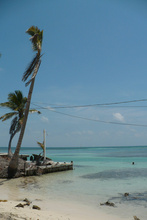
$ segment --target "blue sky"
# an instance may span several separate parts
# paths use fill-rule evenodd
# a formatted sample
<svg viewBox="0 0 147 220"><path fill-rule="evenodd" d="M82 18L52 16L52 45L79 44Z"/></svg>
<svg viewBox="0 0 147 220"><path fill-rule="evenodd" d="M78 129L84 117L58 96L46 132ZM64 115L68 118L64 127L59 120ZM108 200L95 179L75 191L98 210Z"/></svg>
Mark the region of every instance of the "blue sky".
<svg viewBox="0 0 147 220"><path fill-rule="evenodd" d="M144 125L147 125L147 102L139 102L107 106L92 106L77 108L54 109L55 106L72 106L91 105L101 103L110 103L146 99L147 93L147 2L143 0L61 0L27 0L23 1L17 0L0 1L0 16L1 38L0 52L2 55L0 59L0 74L1 82L0 102L6 102L8 93L13 92L18 89L23 91L24 96L27 96L28 89L21 80L24 71L34 55L31 46L28 35L25 32L30 26L34 25L44 31L44 35L42 47L42 62L35 83L32 99L31 108L37 108L34 103L46 109L41 109L42 115L33 114L29 116L22 146L37 146L36 141L42 141L43 128L47 130L47 147L109 146L147 145L147 127L111 124L97 121ZM5 122L0 122L0 147L7 146L9 138L9 131L10 121ZM93 121L72 117L55 112L55 110L62 113L94 120ZM0 108L0 116L10 110ZM17 142L18 134L12 144L14 147Z"/></svg>

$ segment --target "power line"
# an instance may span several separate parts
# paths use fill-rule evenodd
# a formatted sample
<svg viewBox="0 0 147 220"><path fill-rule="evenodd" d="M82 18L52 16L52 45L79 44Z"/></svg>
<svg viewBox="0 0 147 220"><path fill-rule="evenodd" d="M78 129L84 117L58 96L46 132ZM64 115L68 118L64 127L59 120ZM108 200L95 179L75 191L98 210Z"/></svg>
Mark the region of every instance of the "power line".
<svg viewBox="0 0 147 220"><path fill-rule="evenodd" d="M102 108L108 107L107 108L146 108L147 106L119 106L117 105L117 106L98 106ZM61 107L55 107L54 105L53 107L48 107L48 108L56 109ZM31 103L32 105L37 106L36 104ZM38 109L42 109L43 107L38 107ZM62 106L61 108L63 108ZM64 107L66 109L66 107ZM1 107L0 108L1 108ZM67 107L68 108L68 107ZM81 107L80 108L81 108Z"/></svg>
<svg viewBox="0 0 147 220"><path fill-rule="evenodd" d="M50 105L53 106L51 107L55 109L60 108L77 108L92 107L100 106L105 107L107 106L112 107L116 107L114 106L110 106L113 105L124 104L128 103L143 102L147 101L147 99L141 99L137 100L133 100L123 101L118 102L106 103L89 104L83 105L70 105L72 106L66 105L52 104L37 102L33 102L30 104L36 105L35 103ZM124 107L122 108L129 107L147 107L147 106L116 106L119 107ZM0 108L7 109L7 107L0 106Z"/></svg>
<svg viewBox="0 0 147 220"><path fill-rule="evenodd" d="M57 109L62 108L82 108L89 107L104 106L108 106L121 104L132 103L139 102L143 102L147 101L147 99L141 99L139 100L135 100L123 101L119 102L105 103L92 104L82 105L74 105L70 106L66 105L61 106L57 105L50 104L48 105L53 105L52 109L53 108L55 109L59 108ZM46 103L41 103L44 104L48 104ZM35 106L35 103L34 104Z"/></svg>
<svg viewBox="0 0 147 220"><path fill-rule="evenodd" d="M63 106L55 105L52 107L43 107L34 103L30 103L36 106L40 109L43 109L47 110L60 114L71 117L76 118L82 119L85 120L97 122L111 124L119 125L134 126L147 127L147 125L138 124L126 123L117 122L109 121L100 120L96 119L92 119L80 116L78 116L70 114L57 111L53 110L59 108L77 108L94 107L98 106L103 107L116 107L111 105L114 105L130 103L139 102L143 102L147 101L147 99L141 99L139 100L135 100L125 101L109 103L90 104L86 105L79 105L65 106L65 105ZM147 107L147 106L118 106L121 107ZM41 103L44 104L46 103ZM52 105L54 104L49 104Z"/></svg>
<svg viewBox="0 0 147 220"><path fill-rule="evenodd" d="M136 124L126 123L115 122L107 121L100 120L96 119L92 119L79 116L71 115L72 114L63 113L58 111L50 110L51 111L55 112L59 114L65 115L70 117L82 119L91 121L105 123L110 124L125 125L130 126L134 126L147 127L147 125Z"/></svg>
<svg viewBox="0 0 147 220"><path fill-rule="evenodd" d="M131 126L146 127L147 127L147 125L138 124L128 123L115 122L109 121L100 120L96 119L92 119L80 116L78 116L70 114L57 111L51 108L46 107L42 107L38 105L35 105L42 108L43 109L47 110L60 114L71 117L85 120L97 122L111 124L120 125Z"/></svg>

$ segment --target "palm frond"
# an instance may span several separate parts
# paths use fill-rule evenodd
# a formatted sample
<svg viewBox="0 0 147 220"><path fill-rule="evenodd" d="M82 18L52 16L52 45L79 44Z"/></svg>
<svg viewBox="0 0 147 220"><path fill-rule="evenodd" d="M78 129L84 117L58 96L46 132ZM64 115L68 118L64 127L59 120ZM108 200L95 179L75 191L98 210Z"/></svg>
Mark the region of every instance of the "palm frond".
<svg viewBox="0 0 147 220"><path fill-rule="evenodd" d="M11 135L20 131L21 127L21 125L18 117L16 117L12 120L9 132L10 136Z"/></svg>
<svg viewBox="0 0 147 220"><path fill-rule="evenodd" d="M39 38L42 46L43 36L43 30L39 32Z"/></svg>
<svg viewBox="0 0 147 220"><path fill-rule="evenodd" d="M44 150L44 144L39 142L36 143Z"/></svg>
<svg viewBox="0 0 147 220"><path fill-rule="evenodd" d="M33 35L30 39L32 43L32 49L35 51L41 51L43 36L43 30Z"/></svg>
<svg viewBox="0 0 147 220"><path fill-rule="evenodd" d="M32 113L36 113L41 114L41 112L35 109L30 109L29 112Z"/></svg>
<svg viewBox="0 0 147 220"><path fill-rule="evenodd" d="M10 102L0 103L1 108L2 107L6 107L12 110L20 112L24 109L25 105L26 105L27 99L26 97L23 97L23 95L21 91L17 90L13 93L9 93L8 96L8 101Z"/></svg>
<svg viewBox="0 0 147 220"><path fill-rule="evenodd" d="M14 131L16 127L16 125L19 121L17 115L11 122L10 131L9 129L9 134L12 134Z"/></svg>
<svg viewBox="0 0 147 220"><path fill-rule="evenodd" d="M16 131L19 132L21 128L21 124L19 120L19 123L16 124Z"/></svg>
<svg viewBox="0 0 147 220"><path fill-rule="evenodd" d="M36 76L41 63L41 60L38 61L38 67L37 64L34 70L34 72L31 78L25 85L26 86L28 86L31 82Z"/></svg>
<svg viewBox="0 0 147 220"><path fill-rule="evenodd" d="M11 106L10 102L6 102L4 103L0 103L0 107L4 107L11 108Z"/></svg>
<svg viewBox="0 0 147 220"><path fill-rule="evenodd" d="M35 34L40 32L40 31L37 26L35 27L36 26L32 26L25 32L32 36Z"/></svg>
<svg viewBox="0 0 147 220"><path fill-rule="evenodd" d="M30 39L32 43L32 48L34 51L38 51L39 47L38 46L38 38L37 40L38 36L38 32L37 34L34 34Z"/></svg>
<svg viewBox="0 0 147 220"><path fill-rule="evenodd" d="M38 55L36 55L33 59L24 73L22 79L22 81L26 81L29 76L31 75L34 70L38 60Z"/></svg>
<svg viewBox="0 0 147 220"><path fill-rule="evenodd" d="M36 28L35 26L31 26L26 32L27 33L32 36L31 37L30 39L32 43L32 49L35 51L41 51L42 42L43 38L43 29L41 32L36 25Z"/></svg>
<svg viewBox="0 0 147 220"><path fill-rule="evenodd" d="M22 92L19 90L15 90L15 95L17 99L17 104L19 102L20 104L23 99L24 98Z"/></svg>
<svg viewBox="0 0 147 220"><path fill-rule="evenodd" d="M7 113L4 115L0 117L0 120L4 121L13 117L13 116L19 114L16 112L10 112L12 113Z"/></svg>

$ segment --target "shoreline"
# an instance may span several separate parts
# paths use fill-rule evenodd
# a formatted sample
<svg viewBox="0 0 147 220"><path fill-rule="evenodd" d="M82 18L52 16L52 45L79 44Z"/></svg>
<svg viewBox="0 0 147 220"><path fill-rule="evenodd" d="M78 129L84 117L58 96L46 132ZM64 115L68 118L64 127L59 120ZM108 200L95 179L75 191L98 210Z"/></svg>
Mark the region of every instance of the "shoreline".
<svg viewBox="0 0 147 220"><path fill-rule="evenodd" d="M84 205L80 205L72 203L60 202L62 203L56 203L56 201L52 201L47 204L46 205L44 201L33 201L30 206L25 206L24 208L18 207L14 207L17 205L21 202L21 203L25 203L21 201L15 201L9 200L11 201L4 202L0 202L0 218L3 219L8 219L11 217L12 220L14 219L37 220L37 219L42 220L91 220L89 219L98 220L96 219L105 220L107 219L112 220L124 220L124 218L116 216L112 214L107 214L100 210L96 210ZM31 208L33 204L35 204L41 208L41 210L36 210ZM48 205L48 210L47 208Z"/></svg>
<svg viewBox="0 0 147 220"><path fill-rule="evenodd" d="M112 220L125 220L127 219L117 215L113 207L102 207L98 205L94 207L91 203L85 203L80 201L74 201L71 196L70 200L63 197L55 197L51 196L49 197L45 196L45 197L40 194L39 193L35 194L31 192L27 189L23 190L23 188L19 188L19 183L17 182L24 180L22 177L18 179L14 179L10 180L4 179L0 179L0 219L23 220L51 220L98 220L96 219L105 220L107 219ZM16 207L19 203L23 204L26 202L22 201L26 198L30 201L30 205L26 205L22 208L23 207ZM35 205L41 208L41 210L32 209L33 205ZM132 218L128 218L127 220L132 220Z"/></svg>
<svg viewBox="0 0 147 220"><path fill-rule="evenodd" d="M35 190L37 186L33 181L33 189L29 189L27 183L32 184L32 182L29 182L30 178L26 179L27 178L20 178L16 179L9 180L5 179L0 179L0 200L7 200L7 202L0 201L0 219L10 219L15 220L19 219L32 220L92 220L98 220L96 219L105 220L133 220L133 216L137 216L141 220L146 220L140 213L145 211L138 207L132 206L126 207L125 203L119 206L115 207L104 206L100 206L100 204L97 199L97 204L88 199L88 197L86 201L80 199L80 196L78 200L78 194L75 201L72 196L67 198L66 195L62 194L55 195L54 193L50 194L42 193L41 189L38 184L37 190ZM26 198L32 203L28 206L24 206L24 208L18 207L20 208L14 207L20 203L24 204L24 199ZM33 204L39 206L41 210L32 209ZM42 176L36 179L40 179L44 176ZM23 182L23 185L19 185Z"/></svg>
<svg viewBox="0 0 147 220"><path fill-rule="evenodd" d="M1 192L0 200L7 200L7 202L0 201L0 219L23 220L52 220L98 220L96 219L105 220L132 220L133 216L129 213L129 217L123 216L120 212L120 208L117 208L105 206L100 206L98 203L97 206L93 206L90 202L81 202L77 197L77 200L69 199L62 197L52 197L54 196L45 197L39 194L35 194L26 189L24 190L16 185L16 181L19 179L8 180L0 179L0 194ZM30 206L18 207L14 207L20 203L23 204L26 202L22 201L26 198L30 201ZM32 209L32 205L36 205L42 209L40 210ZM121 211L125 212L124 206Z"/></svg>

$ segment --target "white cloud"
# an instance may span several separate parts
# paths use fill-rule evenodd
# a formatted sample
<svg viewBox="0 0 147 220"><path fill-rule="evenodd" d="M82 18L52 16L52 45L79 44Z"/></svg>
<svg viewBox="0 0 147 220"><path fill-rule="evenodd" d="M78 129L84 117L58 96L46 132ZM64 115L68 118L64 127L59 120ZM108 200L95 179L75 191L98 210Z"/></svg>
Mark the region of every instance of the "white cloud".
<svg viewBox="0 0 147 220"><path fill-rule="evenodd" d="M120 113L114 113L113 115L116 120L123 122L125 121L123 115Z"/></svg>
<svg viewBox="0 0 147 220"><path fill-rule="evenodd" d="M54 111L54 109L52 107L48 106L45 108L52 111Z"/></svg>
<svg viewBox="0 0 147 220"><path fill-rule="evenodd" d="M74 135L78 136L77 135L79 136L86 135L88 136L89 135L93 135L94 134L93 131L89 130L85 131L84 130L82 131L73 131L71 134L67 133L65 134L68 136L72 135L70 136Z"/></svg>
<svg viewBox="0 0 147 220"><path fill-rule="evenodd" d="M48 122L48 118L44 116L42 116L41 119L43 122Z"/></svg>

